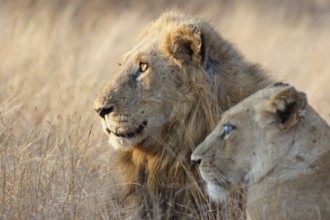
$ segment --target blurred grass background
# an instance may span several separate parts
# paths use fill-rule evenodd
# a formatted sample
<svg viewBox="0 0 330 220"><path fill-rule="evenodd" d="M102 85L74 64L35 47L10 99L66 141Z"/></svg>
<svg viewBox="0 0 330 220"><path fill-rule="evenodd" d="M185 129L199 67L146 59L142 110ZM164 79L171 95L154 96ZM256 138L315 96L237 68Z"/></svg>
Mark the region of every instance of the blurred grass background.
<svg viewBox="0 0 330 220"><path fill-rule="evenodd" d="M109 160L110 156L106 136L102 131L97 115L92 111L92 103L97 93L111 77L111 73L115 70L121 55L133 47L138 34L151 21L157 18L165 9L175 7L193 14L197 14L205 16L223 36L233 42L249 60L262 64L275 79L290 83L306 93L312 106L330 123L330 100L330 0L268 0L264 1L212 0L203 1L153 0L140 1L100 0L91 1L83 0L0 0L0 175L0 219L75 219L116 219L118 215L117 205L108 199L116 186L110 183L113 175Z"/></svg>

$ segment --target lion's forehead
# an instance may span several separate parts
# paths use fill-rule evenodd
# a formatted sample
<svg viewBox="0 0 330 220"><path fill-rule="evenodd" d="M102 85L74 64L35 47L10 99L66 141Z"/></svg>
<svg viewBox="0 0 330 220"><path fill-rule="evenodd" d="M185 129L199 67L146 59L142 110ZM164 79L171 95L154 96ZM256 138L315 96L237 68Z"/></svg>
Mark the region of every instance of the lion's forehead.
<svg viewBox="0 0 330 220"><path fill-rule="evenodd" d="M123 63L133 58L134 59L138 56L142 56L155 55L156 50L157 51L160 51L159 46L159 34L148 34L139 40L137 44L129 51L123 55L122 60Z"/></svg>

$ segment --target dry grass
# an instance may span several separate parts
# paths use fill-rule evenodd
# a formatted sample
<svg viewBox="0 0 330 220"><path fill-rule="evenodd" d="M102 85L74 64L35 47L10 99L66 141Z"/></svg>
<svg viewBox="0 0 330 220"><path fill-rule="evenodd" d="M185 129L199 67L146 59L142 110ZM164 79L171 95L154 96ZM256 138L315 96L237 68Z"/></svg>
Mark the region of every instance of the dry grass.
<svg viewBox="0 0 330 220"><path fill-rule="evenodd" d="M93 99L114 71L121 54L133 46L136 35L151 19L155 19L165 8L176 5L174 0L169 3L165 1L107 1L103 0L93 1L9 1L1 0L0 5L0 197L0 219L29 219L33 218L74 219L117 218L116 205L107 199L116 187L111 184L112 176L107 144L96 114L92 110ZM330 91L330 28L330 11L328 1L303 1L298 8L292 8L297 1L283 4L270 0L264 5L252 0L244 4L214 1L210 0L206 2L197 0L186 3L177 2L177 6L191 12L204 14L225 37L235 43L248 59L263 64L275 78L291 83L308 94L310 102L329 123L330 101L328 95Z"/></svg>

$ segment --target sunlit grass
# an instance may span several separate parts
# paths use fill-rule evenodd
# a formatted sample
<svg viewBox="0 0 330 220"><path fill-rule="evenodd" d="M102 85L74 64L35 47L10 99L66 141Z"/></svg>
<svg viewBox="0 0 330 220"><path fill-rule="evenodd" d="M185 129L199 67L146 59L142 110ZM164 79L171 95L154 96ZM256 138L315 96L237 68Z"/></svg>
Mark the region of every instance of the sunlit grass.
<svg viewBox="0 0 330 220"><path fill-rule="evenodd" d="M110 165L111 157L106 137L103 133L97 116L92 109L92 102L97 93L111 77L122 54L133 46L137 35L147 23L159 16L160 11L175 4L168 5L164 2L157 4L148 1L140 6L124 3L112 6L117 1L89 3L85 1L73 1L69 3L60 3L60 1L16 1L0 1L0 179L0 218L4 217L8 219L44 218L115 219L119 216L116 204L109 199L116 186L112 185L113 173ZM277 79L288 82L307 93L310 103L330 123L330 88L328 84L330 80L330 29L320 23L314 23L312 15L286 20L286 14L278 13L272 8L257 9L252 5L223 5L214 1L202 4L198 1L193 1L186 5L178 4L178 7L197 13L204 14L224 37L233 41L249 60L260 63Z"/></svg>

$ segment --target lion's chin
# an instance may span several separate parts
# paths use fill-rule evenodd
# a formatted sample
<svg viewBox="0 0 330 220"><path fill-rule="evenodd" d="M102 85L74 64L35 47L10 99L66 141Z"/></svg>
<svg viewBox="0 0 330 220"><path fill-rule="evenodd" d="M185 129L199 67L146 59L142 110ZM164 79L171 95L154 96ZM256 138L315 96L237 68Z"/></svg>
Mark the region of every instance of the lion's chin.
<svg viewBox="0 0 330 220"><path fill-rule="evenodd" d="M215 201L221 202L225 202L227 198L228 195L228 191L222 187L218 185L211 183L207 182L207 191L211 199Z"/></svg>
<svg viewBox="0 0 330 220"><path fill-rule="evenodd" d="M109 136L109 144L116 150L130 150L134 147L140 145L144 142L145 138L144 135L139 135L128 138L123 137L119 137L115 135L112 133L110 133Z"/></svg>

